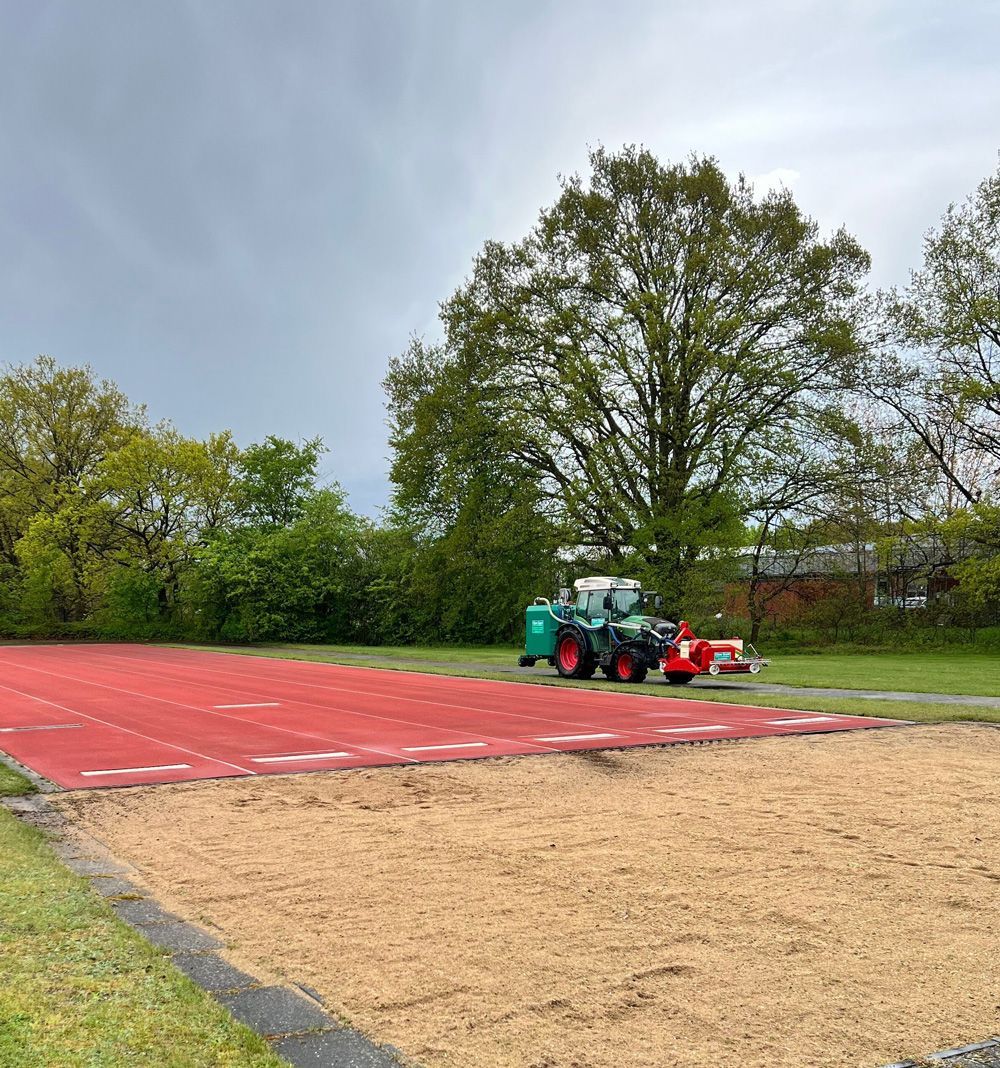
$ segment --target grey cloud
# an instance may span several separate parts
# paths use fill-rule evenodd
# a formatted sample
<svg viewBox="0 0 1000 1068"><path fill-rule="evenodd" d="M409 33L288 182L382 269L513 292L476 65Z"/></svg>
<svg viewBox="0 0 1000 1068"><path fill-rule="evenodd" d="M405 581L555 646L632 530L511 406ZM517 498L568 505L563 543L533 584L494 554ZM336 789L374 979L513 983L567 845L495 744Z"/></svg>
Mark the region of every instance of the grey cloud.
<svg viewBox="0 0 1000 1068"><path fill-rule="evenodd" d="M794 195L826 228L846 224L873 252L878 283L901 281L919 253L921 233L997 164L1000 83L991 49L1000 27L998 5L734 3L542 2L491 6L456 2L294 3L236 0L181 4L60 1L0 8L0 360L21 361L43 350L64 361L87 361L190 434L231 426L243 442L274 432L297 438L321 433L331 447L326 469L349 489L355 506L372 512L386 497L386 452L379 378L412 331L434 332L437 303L462 279L483 239L519 237L557 192L557 176L585 166L587 145L643 142L665 158L710 151L733 173L799 172Z"/></svg>

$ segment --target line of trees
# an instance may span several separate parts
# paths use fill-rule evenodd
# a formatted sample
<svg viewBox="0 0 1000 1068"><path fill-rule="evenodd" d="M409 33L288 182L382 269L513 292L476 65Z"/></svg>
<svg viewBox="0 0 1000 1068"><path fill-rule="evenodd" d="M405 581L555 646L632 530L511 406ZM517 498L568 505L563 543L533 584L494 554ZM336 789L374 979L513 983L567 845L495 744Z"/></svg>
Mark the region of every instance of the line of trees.
<svg viewBox="0 0 1000 1068"><path fill-rule="evenodd" d="M949 597L922 614L935 622L997 623L1000 584L1000 174L988 179L926 236L923 263L901 291L873 293L866 287L869 256L845 230L824 237L784 189L759 196L743 178L731 182L711 158L664 165L643 149L593 152L589 177L572 177L522 242L485 244L467 281L442 305L440 341L415 340L391 364L385 383L393 460L391 506L378 524L352 513L339 486L318 479L322 443L274 438L241 449L226 431L199 442L149 418L112 384L43 356L0 376L0 630L8 634L83 633L211 639L386 642L507 640L519 636L525 602L586 571L628 573L666 594L671 612L695 618L713 612L735 586L755 637L823 547L853 548L859 566L816 610L817 626L863 621L871 602L867 557L927 556L925 572L946 571Z"/></svg>

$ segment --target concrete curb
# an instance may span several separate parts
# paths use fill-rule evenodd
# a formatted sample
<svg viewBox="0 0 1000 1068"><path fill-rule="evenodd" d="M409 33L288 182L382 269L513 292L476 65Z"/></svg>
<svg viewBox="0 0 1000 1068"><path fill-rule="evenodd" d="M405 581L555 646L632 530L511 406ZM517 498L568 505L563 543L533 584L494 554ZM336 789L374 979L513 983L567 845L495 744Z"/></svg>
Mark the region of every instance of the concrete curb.
<svg viewBox="0 0 1000 1068"><path fill-rule="evenodd" d="M997 1068L1000 1064L1000 1038L994 1038L986 1041L946 1050L925 1056L918 1061L910 1060L895 1062L882 1068L918 1068L928 1064L943 1065L947 1068Z"/></svg>

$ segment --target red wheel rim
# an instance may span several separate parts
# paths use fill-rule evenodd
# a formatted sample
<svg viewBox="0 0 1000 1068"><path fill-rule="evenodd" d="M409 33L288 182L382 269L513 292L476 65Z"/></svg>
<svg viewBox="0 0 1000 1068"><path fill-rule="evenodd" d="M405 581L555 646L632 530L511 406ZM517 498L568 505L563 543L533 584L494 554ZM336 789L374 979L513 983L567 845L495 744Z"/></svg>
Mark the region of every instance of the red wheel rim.
<svg viewBox="0 0 1000 1068"><path fill-rule="evenodd" d="M560 662L563 668L568 671L575 669L579 662L580 656L579 648L576 642L571 638L567 638L561 643L559 652Z"/></svg>
<svg viewBox="0 0 1000 1068"><path fill-rule="evenodd" d="M632 674L634 665L632 654L625 653L620 656L618 660L618 672L621 677L626 678Z"/></svg>

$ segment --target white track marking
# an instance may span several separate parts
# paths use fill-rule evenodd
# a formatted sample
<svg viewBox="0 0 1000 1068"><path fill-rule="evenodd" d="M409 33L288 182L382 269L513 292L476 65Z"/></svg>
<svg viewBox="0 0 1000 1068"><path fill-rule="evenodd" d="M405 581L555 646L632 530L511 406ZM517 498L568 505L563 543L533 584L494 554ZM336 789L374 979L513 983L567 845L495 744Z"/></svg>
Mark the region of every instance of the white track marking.
<svg viewBox="0 0 1000 1068"><path fill-rule="evenodd" d="M217 710L236 709L259 708L280 707L280 702L264 702L260 703L213 705L212 708Z"/></svg>
<svg viewBox="0 0 1000 1068"><path fill-rule="evenodd" d="M828 716L815 716L811 717L789 718L764 721L770 725L791 725L801 723L806 723L829 722L835 721L838 717Z"/></svg>
<svg viewBox="0 0 1000 1068"><path fill-rule="evenodd" d="M253 688L251 681L279 683L283 686L297 686L309 689L331 691L344 694L370 696L389 701L481 712L491 716L530 721L552 721L551 717L541 714L527 714L486 708L470 704L462 704L435 699L418 698L396 693L384 693L377 691L355 689L321 683L240 672L200 665L194 666L175 662L166 665L189 676L191 670L198 670L214 675L224 674L236 676L242 680L245 688ZM401 719L369 712L317 703L306 698L286 698L286 703L315 707L328 711L345 712L354 716L413 726L420 726L451 733L468 733L455 728L449 728L412 719ZM304 661L279 661L275 658L270 658L272 663L285 663L310 667L342 667L334 664L316 664ZM648 737L649 732L645 729L632 729L622 727L620 731L622 735ZM569 720L564 723L569 727L600 727L606 725L583 721ZM125 657L114 654L102 654L107 657L125 660L142 665L142 660L135 657ZM525 684L501 682L500 685L520 686L523 691L534 688ZM223 684L210 681L200 684L209 687L222 688ZM451 680L458 677L421 675L439 681L443 678ZM509 743L514 739L491 736L494 740ZM484 680L462 678L458 681L488 682L493 680ZM180 680L160 675L165 681L176 682ZM688 713L673 713L677 715L699 715L703 712ZM573 694L593 692L582 690L573 690ZM639 696L623 695L634 700L640 700ZM532 694L525 694L525 698L534 698ZM421 674L413 671L404 674ZM654 697L649 700L662 700ZM151 674L145 670L144 675ZM222 656L226 654L212 654Z"/></svg>
<svg viewBox="0 0 1000 1068"><path fill-rule="evenodd" d="M172 677L170 672L181 673L188 682L193 671L210 677L199 685L222 690L226 684L216 681L221 674L239 679L241 684L230 688L252 693L272 682L282 686L366 696L436 707L476 711L492 716L536 722L551 718L543 714L517 713L433 699L411 697L398 693L384 693L379 690L362 689L267 674L260 670L272 667L303 668L307 674L310 668L322 669L321 674L333 670L334 678L340 669L371 675L375 669L354 665L326 664L303 661L283 661L277 658L267 658L269 663L253 663L254 670L231 670L206 663L198 651L174 650L178 655L169 659L156 657L156 666L167 673L155 676L165 681L176 684L182 680ZM317 708L329 713L345 713L357 718L415 726L455 733L463 732L433 724L423 724L419 720L403 719L326 704L304 698L286 698L285 703ZM526 686L520 682L495 682L499 686L518 686L523 701L548 701L555 698L542 692L540 687ZM111 653L101 650L101 657L130 663L145 675L150 675L148 658ZM451 677L418 672L406 672L405 674L437 683L455 681L479 683L489 687L496 681L463 678L456 680ZM614 694L615 699L624 698L633 702L672 702L683 700L648 696ZM652 740L654 732L647 728L620 728L622 738L638 737ZM690 711L673 710L670 715L682 720L688 717L694 718L705 713L699 709ZM569 719L565 725L571 727L602 727L606 725ZM716 709L746 713L749 706L729 705L715 705ZM574 699L592 696L602 698L594 691L573 690ZM225 653L204 654L212 660L221 661ZM795 712L799 710L775 708L766 712ZM740 727L752 727L757 721L739 723ZM359 750L374 751L373 747L358 745ZM508 745L514 739L501 739L493 737ZM192 654L198 659L193 664L188 658ZM539 749L547 748L535 741ZM257 662L266 658L250 658Z"/></svg>
<svg viewBox="0 0 1000 1068"><path fill-rule="evenodd" d="M332 751L334 752L324 752L262 757L250 757L251 762L264 764L316 760L323 759L355 757L359 755L346 752Z"/></svg>
<svg viewBox="0 0 1000 1068"><path fill-rule="evenodd" d="M76 676L54 672L13 661L2 661L18 668L66 680L79 682L85 685L118 693L122 693L167 705L204 713L246 725L248 721L239 717L174 700L97 682ZM25 697L51 705L69 713L91 719L109 726L190 754L235 768L247 774L256 775L254 770L233 764L218 757L213 757L170 743L165 742L137 731L122 727L112 722L101 720L58 704L35 695L0 686ZM306 731L282 727L272 724L263 724L253 723L256 728L304 738L319 740L328 744L334 740L327 736ZM358 748L368 752L399 759L398 754L367 745L358 745ZM419 763L416 759L412 758L413 763Z"/></svg>
<svg viewBox="0 0 1000 1068"><path fill-rule="evenodd" d="M290 679L244 671L237 671L200 664L194 665L176 660L160 660L159 665L187 676L193 669L214 675L230 675L241 680L245 685L235 689L253 687L253 682L278 684L330 691L351 695L369 696L414 704L481 712L496 716L536 721L552 721L551 717L544 714L529 714L486 708L472 704L408 696L400 693L332 685L300 679ZM408 670L403 672L383 671L382 674L412 676L441 683L455 682L519 687L521 702L551 702L556 696L544 692L543 686L496 680L486 680L473 677L438 675ZM280 665L304 668L341 669L371 673L379 669L348 665L284 659L273 657L249 657L255 661L264 661L277 669ZM573 699L591 697L606 700L610 697L636 702L643 701L655 702L670 700L654 696L616 693L610 694L581 689L572 689ZM131 662L144 674L149 673L144 658L107 653L102 650L100 656ZM424 725L416 721L395 719L373 713L359 712L352 709L334 709L358 715L410 724ZM222 658L230 654L183 649L172 650L182 654L204 655ZM571 727L596 727L605 725L573 720L568 720L565 725ZM291 703L327 708L314 702L292 698ZM209 681L201 684L213 688L224 688L222 683ZM685 716L703 714L696 712L688 713L674 711L673 715ZM627 734L643 732L622 728ZM168 676L159 676L174 682L181 681ZM595 710L621 712L620 708Z"/></svg>
<svg viewBox="0 0 1000 1068"><path fill-rule="evenodd" d="M185 763L167 765L97 770L89 770L81 771L79 775L86 776L101 776L165 771L170 770L179 770L190 769L192 765Z"/></svg>
<svg viewBox="0 0 1000 1068"><path fill-rule="evenodd" d="M110 721L84 713L39 696L21 691L0 683L0 688L16 694L20 696L61 710L68 713L137 737L149 742L189 754L203 760L233 768L245 774L256 775L254 771L218 758L208 756L197 751L152 737L130 728L121 726ZM42 672L46 674L54 674L50 672ZM17 667L23 666L15 663Z"/></svg>
<svg viewBox="0 0 1000 1068"><path fill-rule="evenodd" d="M536 740L547 742L559 742L583 740L608 739L621 736L614 733L594 733L590 734L580 734L542 737L538 736Z"/></svg>
<svg viewBox="0 0 1000 1068"><path fill-rule="evenodd" d="M547 700L546 689L567 693L567 688L551 686L547 688L545 684L441 674L409 669L395 670L351 663L321 662L257 655L235 651L201 650L182 647L171 647L154 650L214 657L242 656L249 661L294 665L310 668L341 670L365 674L406 675L439 682L443 679L478 684L491 687L517 687L522 691L540 691L537 695L530 693L523 694L523 700ZM581 701L614 699L635 702L685 704L700 703L700 699L641 694L630 694L619 691L605 692L594 689L572 688L573 699ZM357 690L246 673L221 669L202 667L203 671L232 675L245 681L249 678L346 692L388 697L398 695L366 690ZM780 707L765 707L712 701L713 710L744 712L748 711L797 713L803 710ZM105 646L98 651L102 657L129 661L141 667L148 664L150 658L130 656L108 652ZM192 665L177 659L156 658L158 663L178 671L189 671ZM402 700L481 711L494 711L467 705L446 705L442 702L403 697ZM878 719L881 723L912 725L912 721L845 715L844 719ZM530 716L506 712L495 712L495 714L547 720L545 715ZM665 714L682 717L699 715L697 711L674 711ZM31 646L8 646L7 648L35 648ZM621 708L599 709L620 712ZM110 648L128 648L118 645ZM582 723L572 725L593 726Z"/></svg>
<svg viewBox="0 0 1000 1068"><path fill-rule="evenodd" d="M341 693L373 696L388 700L402 701L442 708L454 708L466 711L480 711L492 715L509 717L537 722L548 717L504 712L497 712L468 705L450 704L445 702L406 697L398 694L389 695L371 691L352 690L341 687L332 687L317 683L275 678L271 676L259 676L230 671L224 669L200 666L192 668L188 665L180 665L173 663L165 666L189 675L191 670L199 670L214 675L224 674L238 676L244 683L244 689L256 689L251 685L246 685L248 679L266 682L277 682L284 686L298 686L310 689L329 690ZM343 713L358 718L402 725L408 727L420 727L433 731L455 735L468 735L471 731L446 727L413 719L403 719L372 712L366 712L341 706L325 704L306 698L286 698L284 704L315 708L330 713ZM143 678L157 678L169 683L176 684L179 680L169 675L158 674L141 668L142 662L139 658L103 654L106 658L111 657L140 665ZM165 701L172 704L180 703L98 683L89 682L85 679L76 679L87 684L148 697L152 700ZM398 754L359 743L349 743L356 744L358 749L393 756ZM203 688L233 689L225 683L209 681L199 683ZM513 739L490 735L485 736L503 744L509 744ZM288 728L287 733L296 733L306 737L323 737ZM533 743L525 744L535 744L535 748L555 752L560 750ZM203 706L182 705L181 707L195 708L199 711L207 711ZM261 726L281 730L286 729L270 724L255 724ZM571 723L572 726L596 726L593 724L579 724ZM246 723L248 721L232 716L238 722ZM54 674L37 668L33 669L48 674ZM74 676L58 675L63 678L75 678ZM294 664L308 664L303 661L295 661ZM221 712L214 712L215 715L226 716ZM94 667L91 663L84 667ZM481 735L486 733L478 730Z"/></svg>
<svg viewBox="0 0 1000 1068"><path fill-rule="evenodd" d="M488 747L488 743L482 742L471 742L469 743L456 743L416 746L401 747L402 751L407 752L417 752L437 750L448 750L483 747Z"/></svg>
<svg viewBox="0 0 1000 1068"><path fill-rule="evenodd" d="M81 728L84 724L74 723L62 724L43 725L6 727L0 728L0 733L26 732L40 730L53 730L60 729Z"/></svg>
<svg viewBox="0 0 1000 1068"><path fill-rule="evenodd" d="M652 728L653 732L658 733L666 733L670 734L677 733L687 733L726 730L732 729L725 725L701 725L697 726L664 728Z"/></svg>

